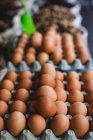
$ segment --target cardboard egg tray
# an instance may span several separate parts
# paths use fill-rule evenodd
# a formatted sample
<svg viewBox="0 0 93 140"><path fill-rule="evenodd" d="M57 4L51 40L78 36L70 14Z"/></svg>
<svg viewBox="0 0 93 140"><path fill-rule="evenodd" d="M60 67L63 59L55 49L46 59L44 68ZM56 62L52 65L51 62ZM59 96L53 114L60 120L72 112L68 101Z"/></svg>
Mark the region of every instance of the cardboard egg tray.
<svg viewBox="0 0 93 140"><path fill-rule="evenodd" d="M46 120L47 127L45 131L41 135L37 137L32 134L27 128L17 137L13 137L8 131L6 127L5 126L6 130L4 130L1 132L0 133L0 140L93 140L93 130L92 132L90 128L89 132L81 139L78 139L75 134L74 131L69 129L65 134L60 137L56 137L48 125L48 120ZM87 116L86 116L88 119L90 123L93 119L92 116L90 116L87 112ZM12 94L15 94L16 90L16 85L20 84L17 82L19 81L15 81L15 88L12 92ZM65 102L68 108L69 111L70 104L67 99L66 102ZM84 96L84 99L87 94L87 92L82 90L81 91ZM29 92L31 93L29 94L33 94L34 89L33 85L32 87ZM28 119L30 115L28 110L27 109L26 118ZM69 121L72 117L68 111L67 116L69 119ZM84 103L86 106L87 107L89 106L89 102L88 104L85 99ZM7 119L9 114L6 114L4 118L5 118L5 122ZM65 86L67 82L67 81L65 79L63 82ZM81 86L85 83L82 81L80 81L81 85ZM10 104L14 101L10 100L8 104ZM63 73L64 75L65 76L66 76L68 72ZM80 75L82 75L82 72L77 73ZM69 94L68 90L67 93L68 94ZM31 96L32 98L34 97L32 96ZM29 103L29 102L30 101L26 102ZM30 98L29 100L31 101Z"/></svg>

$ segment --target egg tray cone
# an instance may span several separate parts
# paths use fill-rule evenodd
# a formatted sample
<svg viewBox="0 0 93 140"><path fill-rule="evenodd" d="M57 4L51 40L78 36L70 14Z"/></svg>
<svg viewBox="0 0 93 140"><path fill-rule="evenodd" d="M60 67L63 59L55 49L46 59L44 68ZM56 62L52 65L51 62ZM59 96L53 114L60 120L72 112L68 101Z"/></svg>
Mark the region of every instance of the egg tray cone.
<svg viewBox="0 0 93 140"><path fill-rule="evenodd" d="M78 139L75 135L74 131L70 130L68 130L62 137L58 138L57 138L50 129L49 129L45 130L45 132L40 136L42 137L36 137L28 130L24 130L21 135L17 138L13 137L9 132L5 130L0 133L0 140L93 140L93 132L89 132L83 139Z"/></svg>

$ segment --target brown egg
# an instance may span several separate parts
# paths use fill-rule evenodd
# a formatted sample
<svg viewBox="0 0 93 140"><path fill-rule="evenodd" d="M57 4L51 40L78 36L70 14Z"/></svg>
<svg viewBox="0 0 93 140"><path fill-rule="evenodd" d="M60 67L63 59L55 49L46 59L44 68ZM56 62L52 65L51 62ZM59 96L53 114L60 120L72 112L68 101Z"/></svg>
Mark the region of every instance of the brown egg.
<svg viewBox="0 0 93 140"><path fill-rule="evenodd" d="M46 85L50 86L54 88L56 84L55 80L54 79L50 74L42 74L39 79L39 83L42 87L42 85Z"/></svg>
<svg viewBox="0 0 93 140"><path fill-rule="evenodd" d="M22 48L23 50L26 46L26 44L24 44L24 43L19 41L17 45L17 48Z"/></svg>
<svg viewBox="0 0 93 140"><path fill-rule="evenodd" d="M68 110L66 104L64 102L60 101L56 101L57 110L57 114L62 114L66 115Z"/></svg>
<svg viewBox="0 0 93 140"><path fill-rule="evenodd" d="M89 80L91 81L87 81L84 83L83 90L84 90L88 92L91 92L89 91L93 92L93 80Z"/></svg>
<svg viewBox="0 0 93 140"><path fill-rule="evenodd" d="M30 114L31 113L35 113L36 111L36 100L32 101L31 102L28 106Z"/></svg>
<svg viewBox="0 0 93 140"><path fill-rule="evenodd" d="M77 90L81 90L81 85L79 81L75 79L71 79L69 80L68 81L68 82L66 86L66 88L68 91Z"/></svg>
<svg viewBox="0 0 93 140"><path fill-rule="evenodd" d="M36 52L35 48L29 47L26 51L26 53L29 53L36 54Z"/></svg>
<svg viewBox="0 0 93 140"><path fill-rule="evenodd" d="M9 80L3 80L2 84L1 82L1 87L2 89L6 89L10 91L12 91L14 88L14 84Z"/></svg>
<svg viewBox="0 0 93 140"><path fill-rule="evenodd" d="M32 53L27 53L25 56L24 60L25 60L28 65L32 65L30 64L34 63L35 59L36 59L34 54Z"/></svg>
<svg viewBox="0 0 93 140"><path fill-rule="evenodd" d="M85 82L86 81L93 80L93 70L87 70L83 72L81 78L81 80Z"/></svg>
<svg viewBox="0 0 93 140"><path fill-rule="evenodd" d="M18 53L22 55L23 57L24 53L24 49L22 48L16 48L14 51L14 53Z"/></svg>
<svg viewBox="0 0 93 140"><path fill-rule="evenodd" d="M75 46L74 45L73 36L71 34L67 33L65 33L63 37L64 50L65 49L65 46L69 46L67 47L71 46L69 47L74 49Z"/></svg>
<svg viewBox="0 0 93 140"><path fill-rule="evenodd" d="M89 116L90 114L93 118L93 102L89 105L88 110Z"/></svg>
<svg viewBox="0 0 93 140"><path fill-rule="evenodd" d="M8 110L8 106L4 101L0 101L0 116L4 116L7 112Z"/></svg>
<svg viewBox="0 0 93 140"><path fill-rule="evenodd" d="M56 46L62 46L62 38L60 34L56 34Z"/></svg>
<svg viewBox="0 0 93 140"><path fill-rule="evenodd" d="M71 71L67 73L66 79L67 81L71 79L74 79L79 80L79 74L78 73L74 71Z"/></svg>
<svg viewBox="0 0 93 140"><path fill-rule="evenodd" d="M12 62L15 66L21 63L22 59L22 55L19 53L14 53L11 60Z"/></svg>
<svg viewBox="0 0 93 140"><path fill-rule="evenodd" d="M40 63L41 65L47 62L48 62L49 58L49 56L46 52L42 52L38 54L37 59Z"/></svg>
<svg viewBox="0 0 93 140"><path fill-rule="evenodd" d="M4 130L4 121L2 117L0 117L0 132Z"/></svg>
<svg viewBox="0 0 93 140"><path fill-rule="evenodd" d="M75 45L76 48L81 47L85 45L84 42L83 34L80 33L82 32L77 32L74 36L76 47Z"/></svg>
<svg viewBox="0 0 93 140"><path fill-rule="evenodd" d="M6 77L5 78L13 82L15 82L17 79L17 74L14 72L13 71L9 71L6 75Z"/></svg>
<svg viewBox="0 0 93 140"><path fill-rule="evenodd" d="M7 102L11 100L12 96L11 92L9 90L5 89L1 89L0 92L0 100Z"/></svg>
<svg viewBox="0 0 93 140"><path fill-rule="evenodd" d="M23 38L27 40L28 38L28 36L24 31L21 36L21 38Z"/></svg>
<svg viewBox="0 0 93 140"><path fill-rule="evenodd" d="M36 105L37 112L43 116L44 117L51 117L55 115L57 110L56 105L56 103L50 98L46 97L42 97L38 99Z"/></svg>
<svg viewBox="0 0 93 140"><path fill-rule="evenodd" d="M38 32L35 32L31 37L31 44L34 48L38 48L42 46L43 38L42 34Z"/></svg>
<svg viewBox="0 0 93 140"><path fill-rule="evenodd" d="M20 80L20 82L18 86L18 88L23 88L29 90L32 86L32 81L29 79L24 79Z"/></svg>
<svg viewBox="0 0 93 140"><path fill-rule="evenodd" d="M25 103L19 100L14 101L12 104L11 103L9 108L10 112L18 111L24 114L26 113L26 110L27 108Z"/></svg>
<svg viewBox="0 0 93 140"><path fill-rule="evenodd" d="M65 58L67 60L68 64L73 64L76 58L75 52L69 50L67 53L66 51Z"/></svg>
<svg viewBox="0 0 93 140"><path fill-rule="evenodd" d="M62 58L62 52L56 50L51 54L51 58L54 63L55 64L59 64L61 62Z"/></svg>
<svg viewBox="0 0 93 140"><path fill-rule="evenodd" d="M14 95L14 100L20 100L24 102L27 102L30 96L30 94L26 89L22 88L21 88L19 89L18 89Z"/></svg>
<svg viewBox="0 0 93 140"><path fill-rule="evenodd" d="M63 88L57 87L56 86L55 91L57 95L57 101L61 101L65 102L67 98L67 94L65 90Z"/></svg>
<svg viewBox="0 0 93 140"><path fill-rule="evenodd" d="M67 118L68 117L62 114L59 114L55 116L52 120L50 126L53 132L56 136L62 136L66 131L67 133L68 128L69 130L69 124L70 126L69 121L69 119Z"/></svg>
<svg viewBox="0 0 93 140"><path fill-rule="evenodd" d="M58 71L56 71L56 80L58 80L63 81L64 79L64 74L62 72Z"/></svg>
<svg viewBox="0 0 93 140"><path fill-rule="evenodd" d="M46 97L46 96L50 98L54 101L56 101L57 97L55 90L51 87L46 85L42 86L37 90L37 96L38 98L42 97Z"/></svg>
<svg viewBox="0 0 93 140"><path fill-rule="evenodd" d="M93 119L90 124L90 128L93 132Z"/></svg>
<svg viewBox="0 0 93 140"><path fill-rule="evenodd" d="M87 109L85 104L80 102L76 102L74 103L70 106L69 111L72 116L79 114L86 116L87 114Z"/></svg>
<svg viewBox="0 0 93 140"><path fill-rule="evenodd" d="M28 127L32 134L36 136L40 135L45 129L46 128L46 124L45 120L41 115L37 114L30 116L30 118L28 120Z"/></svg>
<svg viewBox="0 0 93 140"><path fill-rule="evenodd" d="M81 92L78 90L74 90L70 91L70 92L68 96L68 100L71 104L75 102L83 102L84 101L84 97L82 93L83 92Z"/></svg>
<svg viewBox="0 0 93 140"><path fill-rule="evenodd" d="M26 70L27 71L23 71L19 73L18 79L21 80L26 78L31 79L32 77L32 73L30 71Z"/></svg>
<svg viewBox="0 0 93 140"><path fill-rule="evenodd" d="M12 134L10 135L17 136L25 129L26 125L26 120L25 116L20 112L16 111L10 114L8 119L7 120L7 125L8 131Z"/></svg>
<svg viewBox="0 0 93 140"><path fill-rule="evenodd" d="M59 80L56 80L56 87L59 87L64 89L64 83Z"/></svg>
<svg viewBox="0 0 93 140"><path fill-rule="evenodd" d="M89 103L93 102L93 91L88 91L86 96L85 97L87 102Z"/></svg>
<svg viewBox="0 0 93 140"><path fill-rule="evenodd" d="M41 70L41 74L49 74L53 76L53 78L56 78L56 71L53 65L52 65L48 63L47 63L43 65Z"/></svg>
<svg viewBox="0 0 93 140"><path fill-rule="evenodd" d="M74 130L75 133L78 138L80 138L86 135L86 134L89 130L89 122L87 118L83 115L75 115L72 119L70 125L71 123L71 129Z"/></svg>

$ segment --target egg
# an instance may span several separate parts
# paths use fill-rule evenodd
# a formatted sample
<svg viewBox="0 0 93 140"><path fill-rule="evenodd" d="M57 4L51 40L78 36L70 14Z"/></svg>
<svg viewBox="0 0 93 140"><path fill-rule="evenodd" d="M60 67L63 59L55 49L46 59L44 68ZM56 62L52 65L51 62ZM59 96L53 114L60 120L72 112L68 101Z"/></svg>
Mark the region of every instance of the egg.
<svg viewBox="0 0 93 140"><path fill-rule="evenodd" d="M74 48L73 36L71 34L67 33L66 32L63 36L63 41L64 47L67 46L69 46L70 42L72 45L70 47Z"/></svg>
<svg viewBox="0 0 93 140"><path fill-rule="evenodd" d="M0 92L0 100L7 102L11 100L12 96L11 92L9 90L5 89L1 89Z"/></svg>
<svg viewBox="0 0 93 140"><path fill-rule="evenodd" d="M55 64L59 64L61 62L62 58L62 52L56 50L51 54L51 58L54 63Z"/></svg>
<svg viewBox="0 0 93 140"><path fill-rule="evenodd" d="M50 74L42 74L39 79L39 83L42 87L42 85L46 85L50 86L54 88L56 84L55 80L54 79Z"/></svg>
<svg viewBox="0 0 93 140"><path fill-rule="evenodd" d="M41 86L38 90L37 88L37 96L38 98L43 97L48 97L52 99L54 101L56 101L57 97L55 90L51 87L47 85L43 85L45 86Z"/></svg>
<svg viewBox="0 0 93 140"><path fill-rule="evenodd" d="M88 110L89 116L90 114L93 118L93 102L89 105Z"/></svg>
<svg viewBox="0 0 93 140"><path fill-rule="evenodd" d="M15 82L17 79L17 74L15 72L11 71L10 71L6 74L5 79L11 80L9 81Z"/></svg>
<svg viewBox="0 0 93 140"><path fill-rule="evenodd" d="M25 49L26 45L27 44L23 44L25 43L19 41L17 44L17 48L20 48ZM20 53L20 55L21 55L21 54Z"/></svg>
<svg viewBox="0 0 93 140"><path fill-rule="evenodd" d="M77 32L74 36L76 47L76 48L81 47L85 45L84 43L83 34L82 36L81 32Z"/></svg>
<svg viewBox="0 0 93 140"><path fill-rule="evenodd" d="M90 124L90 127L93 132L93 119Z"/></svg>
<svg viewBox="0 0 93 140"><path fill-rule="evenodd" d="M84 97L82 92L78 90L74 90L70 91L70 93L68 95L68 100L71 104L75 102L83 102L84 101Z"/></svg>
<svg viewBox="0 0 93 140"><path fill-rule="evenodd" d="M24 49L22 48L16 48L14 51L14 53L18 53L22 55L23 57L24 53Z"/></svg>
<svg viewBox="0 0 93 140"><path fill-rule="evenodd" d="M69 124L69 119L67 118L68 117L62 114L59 114L55 116L52 120L50 124L50 126L53 132L56 136L61 136L66 132L68 131L70 123Z"/></svg>
<svg viewBox="0 0 93 140"><path fill-rule="evenodd" d="M12 91L14 88L14 84L9 80L3 80L1 84L1 88L4 89L8 89L6 90Z"/></svg>
<svg viewBox="0 0 93 140"><path fill-rule="evenodd" d="M31 44L34 48L38 48L42 46L43 38L42 34L38 32L35 32L31 37Z"/></svg>
<svg viewBox="0 0 93 140"><path fill-rule="evenodd" d="M26 54L29 53L36 54L36 52L35 48L30 47L26 50Z"/></svg>
<svg viewBox="0 0 93 140"><path fill-rule="evenodd" d="M55 91L57 95L57 101L61 101L65 102L67 99L67 95L66 91L62 88L61 87L57 87L56 86Z"/></svg>
<svg viewBox="0 0 93 140"><path fill-rule="evenodd" d="M93 91L88 91L85 97L87 102L89 103L93 102Z"/></svg>
<svg viewBox="0 0 93 140"><path fill-rule="evenodd" d="M75 115L72 119L70 125L71 123L71 129L74 130L75 133L78 138L81 138L86 135L89 130L89 122L87 118L83 115L82 115L78 114L80 115Z"/></svg>
<svg viewBox="0 0 93 140"><path fill-rule="evenodd" d="M23 88L29 90L32 86L32 81L29 79L23 79L21 80L20 81L18 87L19 88Z"/></svg>
<svg viewBox="0 0 93 140"><path fill-rule="evenodd" d="M14 65L16 66L21 63L22 59L22 55L19 53L14 53L11 60Z"/></svg>
<svg viewBox="0 0 93 140"><path fill-rule="evenodd" d="M71 79L74 79L79 80L79 74L78 73L74 71L71 71L67 73L66 79L67 81Z"/></svg>
<svg viewBox="0 0 93 140"><path fill-rule="evenodd" d="M91 92L89 91L93 92L93 80L88 80L90 81L86 81L83 86L83 90L88 91L86 92Z"/></svg>
<svg viewBox="0 0 93 140"><path fill-rule="evenodd" d="M76 58L75 52L74 52L70 50L66 52L65 57L66 60L68 64L73 64Z"/></svg>
<svg viewBox="0 0 93 140"><path fill-rule="evenodd" d="M27 78L30 79L32 78L32 73L30 71L26 70L21 72L20 71L18 78L20 80Z"/></svg>
<svg viewBox="0 0 93 140"><path fill-rule="evenodd" d="M63 81L64 79L64 74L62 72L58 71L56 71L56 80L58 80Z"/></svg>
<svg viewBox="0 0 93 140"><path fill-rule="evenodd" d="M32 53L27 53L25 56L24 60L25 60L28 65L32 65L30 64L34 63L35 59L36 59L34 54Z"/></svg>
<svg viewBox="0 0 93 140"><path fill-rule="evenodd" d="M41 74L48 74L52 75L55 80L56 75L56 71L54 67L54 66L48 63L47 63L43 65L41 69Z"/></svg>
<svg viewBox="0 0 93 140"><path fill-rule="evenodd" d="M44 117L51 117L55 115L57 110L56 105L56 104L51 98L47 97L42 97L38 99L36 105L36 109L38 113Z"/></svg>
<svg viewBox="0 0 93 140"><path fill-rule="evenodd" d="M0 101L0 116L4 116L8 111L8 107L7 103L3 102L5 101Z"/></svg>
<svg viewBox="0 0 93 140"><path fill-rule="evenodd" d="M36 111L36 100L32 100L34 101L30 101L32 102L28 104L29 112L31 113L35 113Z"/></svg>
<svg viewBox="0 0 93 140"><path fill-rule="evenodd" d="M64 89L64 83L59 80L56 80L56 87L59 87Z"/></svg>
<svg viewBox="0 0 93 140"><path fill-rule="evenodd" d="M57 114L62 114L66 115L68 110L66 104L64 102L60 101L56 101L57 110Z"/></svg>
<svg viewBox="0 0 93 140"><path fill-rule="evenodd" d="M29 91L23 88L19 88L21 89L18 89L14 95L14 100L20 100L24 102L27 102L28 101L30 97L30 93L28 92Z"/></svg>
<svg viewBox="0 0 93 140"><path fill-rule="evenodd" d="M21 36L21 38L23 38L27 40L28 38L28 36L24 31Z"/></svg>
<svg viewBox="0 0 93 140"><path fill-rule="evenodd" d="M10 112L18 111L24 114L26 113L26 110L27 108L25 103L19 100L15 100L17 101L13 101L12 105L11 103L9 108Z"/></svg>
<svg viewBox="0 0 93 140"><path fill-rule="evenodd" d="M86 81L93 80L93 70L87 70L83 72L81 78L81 80L85 82Z"/></svg>
<svg viewBox="0 0 93 140"><path fill-rule="evenodd" d="M68 91L77 90L81 90L81 85L79 81L75 79L72 79L68 80L66 87L66 88Z"/></svg>
<svg viewBox="0 0 93 140"><path fill-rule="evenodd" d="M87 109L85 104L80 102L76 102L74 103L70 106L69 111L72 116L79 114L86 116L87 114Z"/></svg>
<svg viewBox="0 0 93 140"><path fill-rule="evenodd" d="M4 121L2 117L0 117L0 132L4 130Z"/></svg>
<svg viewBox="0 0 93 140"><path fill-rule="evenodd" d="M38 114L37 114L30 116L30 118L28 120L28 124L27 122L28 126L28 127L32 134L36 136L40 135L45 129L46 127L46 122L44 118L40 115Z"/></svg>
<svg viewBox="0 0 93 140"><path fill-rule="evenodd" d="M49 58L49 55L45 52L40 52L37 57L37 59L40 63L42 65L47 62L48 62Z"/></svg>
<svg viewBox="0 0 93 140"><path fill-rule="evenodd" d="M62 46L62 39L61 35L57 33L56 36L56 46Z"/></svg>
<svg viewBox="0 0 93 140"><path fill-rule="evenodd" d="M25 116L20 112L16 111L10 114L8 119L7 120L7 128L9 132L10 132L12 136L17 136L25 129L26 125L26 120Z"/></svg>

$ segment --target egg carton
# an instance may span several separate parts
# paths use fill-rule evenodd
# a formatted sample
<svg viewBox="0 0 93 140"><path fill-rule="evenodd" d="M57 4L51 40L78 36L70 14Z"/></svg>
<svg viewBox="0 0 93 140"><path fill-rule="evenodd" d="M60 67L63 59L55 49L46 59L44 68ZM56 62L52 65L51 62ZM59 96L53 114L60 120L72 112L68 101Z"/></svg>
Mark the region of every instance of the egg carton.
<svg viewBox="0 0 93 140"><path fill-rule="evenodd" d="M5 68L1 70L0 73L0 81L2 81L2 80L5 76L7 72L7 68Z"/></svg>

